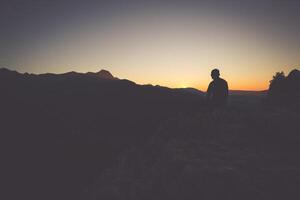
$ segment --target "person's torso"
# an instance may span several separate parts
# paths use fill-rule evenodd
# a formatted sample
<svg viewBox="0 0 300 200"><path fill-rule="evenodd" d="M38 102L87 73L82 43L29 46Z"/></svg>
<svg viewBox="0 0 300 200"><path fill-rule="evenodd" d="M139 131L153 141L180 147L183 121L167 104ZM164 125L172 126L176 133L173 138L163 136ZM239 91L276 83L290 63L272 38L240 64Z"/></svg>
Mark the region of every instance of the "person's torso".
<svg viewBox="0 0 300 200"><path fill-rule="evenodd" d="M227 91L228 93L227 89L228 90L226 81L220 78L218 79L213 81L212 84L212 90L211 88L212 94L212 99L215 101L222 101L226 100L227 96Z"/></svg>

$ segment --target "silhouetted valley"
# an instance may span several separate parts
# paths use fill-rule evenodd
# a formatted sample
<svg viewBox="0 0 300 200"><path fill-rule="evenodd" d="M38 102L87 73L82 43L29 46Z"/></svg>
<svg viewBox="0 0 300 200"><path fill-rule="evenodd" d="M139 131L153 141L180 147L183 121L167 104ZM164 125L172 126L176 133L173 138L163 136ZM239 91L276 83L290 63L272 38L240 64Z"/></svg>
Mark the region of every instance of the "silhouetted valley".
<svg viewBox="0 0 300 200"><path fill-rule="evenodd" d="M105 70L95 73L83 73L71 72L63 74L23 74L2 68L0 72L0 112L2 144L5 156L3 161L6 174L3 178L6 184L8 199L91 199L154 200L179 199L295 199L300 196L298 189L300 182L300 153L299 71L294 70L287 76L276 75L271 83L269 91L255 92L231 91L228 108L220 111L213 111L208 108L204 97L205 93L192 88L171 89L166 87L147 85L139 85L131 81L117 78Z"/></svg>

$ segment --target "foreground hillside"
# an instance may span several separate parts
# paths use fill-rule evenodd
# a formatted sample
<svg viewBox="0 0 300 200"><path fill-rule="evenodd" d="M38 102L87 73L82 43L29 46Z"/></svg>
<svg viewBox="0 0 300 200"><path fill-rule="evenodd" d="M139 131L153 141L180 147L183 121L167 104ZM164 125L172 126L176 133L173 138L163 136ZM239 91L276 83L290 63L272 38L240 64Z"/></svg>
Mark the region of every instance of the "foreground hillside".
<svg viewBox="0 0 300 200"><path fill-rule="evenodd" d="M63 74L44 74L40 75L22 74L4 69L0 69L0 110L2 145L5 155L2 161L6 174L3 178L8 199L96 199L132 200L203 199L207 200L222 199L299 199L298 187L300 183L300 113L286 106L276 107L262 106L261 102L265 97L265 93L244 93L239 91L231 94L229 107L222 111L210 111L203 100L202 93L193 89L172 89L150 85L144 86L114 77L107 71L83 74L74 72Z"/></svg>
<svg viewBox="0 0 300 200"><path fill-rule="evenodd" d="M118 156L118 160L112 168L108 168L102 172L91 186L86 191L86 195L83 199L123 199L129 200L142 199L146 200L155 199L179 199L203 199L207 200L224 199L241 199L250 200L257 199L261 200L270 199L298 199L300 195L299 189L300 177L300 135L300 115L283 110L265 111L261 112L257 110L244 112L232 111L209 113L195 113L195 115L178 115L167 120L153 133L151 138L143 145L132 146Z"/></svg>

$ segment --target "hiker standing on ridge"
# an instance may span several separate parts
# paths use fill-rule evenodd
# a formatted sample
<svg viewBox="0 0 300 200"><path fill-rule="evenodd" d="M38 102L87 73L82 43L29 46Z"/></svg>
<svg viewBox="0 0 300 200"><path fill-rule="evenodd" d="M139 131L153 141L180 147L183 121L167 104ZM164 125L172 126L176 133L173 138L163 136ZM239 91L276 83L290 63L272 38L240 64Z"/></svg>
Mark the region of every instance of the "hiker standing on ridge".
<svg viewBox="0 0 300 200"><path fill-rule="evenodd" d="M206 97L211 106L215 108L222 108L226 106L227 105L228 91L228 85L226 81L224 79L220 78L220 73L218 69L213 69L211 72L211 76L213 80L209 85L207 91L207 95Z"/></svg>

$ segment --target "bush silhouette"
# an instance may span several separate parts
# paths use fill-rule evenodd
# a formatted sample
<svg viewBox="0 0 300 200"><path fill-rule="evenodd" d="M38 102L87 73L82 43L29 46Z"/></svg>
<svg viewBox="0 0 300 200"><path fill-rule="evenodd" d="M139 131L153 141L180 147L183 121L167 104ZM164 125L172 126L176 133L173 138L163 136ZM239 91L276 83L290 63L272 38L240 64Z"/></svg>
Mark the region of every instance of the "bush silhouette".
<svg viewBox="0 0 300 200"><path fill-rule="evenodd" d="M274 75L272 81L271 79L270 84L268 92L268 104L274 106L282 106L290 108L294 108L299 109L300 107L299 103L300 99L300 71L296 69L294 69L287 75L289 76L285 76L284 72L278 72Z"/></svg>

